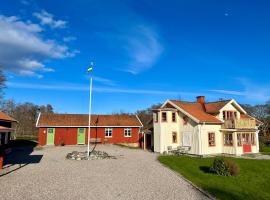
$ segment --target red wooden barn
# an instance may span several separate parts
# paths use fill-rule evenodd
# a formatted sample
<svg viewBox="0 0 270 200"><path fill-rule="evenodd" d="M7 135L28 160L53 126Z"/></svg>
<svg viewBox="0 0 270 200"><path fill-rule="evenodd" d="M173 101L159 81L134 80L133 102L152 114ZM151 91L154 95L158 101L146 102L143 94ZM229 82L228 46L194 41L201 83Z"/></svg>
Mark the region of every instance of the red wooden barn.
<svg viewBox="0 0 270 200"><path fill-rule="evenodd" d="M39 129L39 145L66 145L87 144L88 138L88 115L84 114L57 114L41 113L38 118L37 122L37 126ZM121 144L125 144L131 146L140 146L141 136L140 131L142 127L142 124L139 119L136 115L91 115L91 128L90 141L93 142L104 143Z"/></svg>

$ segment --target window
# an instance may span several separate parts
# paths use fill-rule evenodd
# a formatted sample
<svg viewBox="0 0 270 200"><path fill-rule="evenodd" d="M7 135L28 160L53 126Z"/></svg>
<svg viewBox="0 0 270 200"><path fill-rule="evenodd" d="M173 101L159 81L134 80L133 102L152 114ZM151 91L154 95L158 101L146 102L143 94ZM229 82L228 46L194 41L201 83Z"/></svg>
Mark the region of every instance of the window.
<svg viewBox="0 0 270 200"><path fill-rule="evenodd" d="M237 118L237 112L233 111L223 111L223 119L226 120L231 120Z"/></svg>
<svg viewBox="0 0 270 200"><path fill-rule="evenodd" d="M231 133L224 133L224 145L227 146L233 146L233 134Z"/></svg>
<svg viewBox="0 0 270 200"><path fill-rule="evenodd" d="M255 134L251 133L242 133L242 143L245 144L250 144L255 145Z"/></svg>
<svg viewBox="0 0 270 200"><path fill-rule="evenodd" d="M80 133L84 134L85 132L85 128L79 128L79 133Z"/></svg>
<svg viewBox="0 0 270 200"><path fill-rule="evenodd" d="M172 114L172 122L176 122L176 113L174 111Z"/></svg>
<svg viewBox="0 0 270 200"><path fill-rule="evenodd" d="M158 112L153 114L154 116L154 122L158 123L156 122L158 122Z"/></svg>
<svg viewBox="0 0 270 200"><path fill-rule="evenodd" d="M162 112L162 122L166 122L167 120L167 113L166 112Z"/></svg>
<svg viewBox="0 0 270 200"><path fill-rule="evenodd" d="M172 143L177 143L177 132L172 132Z"/></svg>
<svg viewBox="0 0 270 200"><path fill-rule="evenodd" d="M242 146L241 135L240 133L237 133L237 144L238 146Z"/></svg>
<svg viewBox="0 0 270 200"><path fill-rule="evenodd" d="M226 112L225 111L221 112L223 113L223 118L225 121L226 117Z"/></svg>
<svg viewBox="0 0 270 200"><path fill-rule="evenodd" d="M49 134L53 134L54 133L54 129L52 128L48 128L48 132Z"/></svg>
<svg viewBox="0 0 270 200"><path fill-rule="evenodd" d="M127 137L131 137L131 128L125 128L124 131L124 136Z"/></svg>
<svg viewBox="0 0 270 200"><path fill-rule="evenodd" d="M214 132L210 132L209 134L208 132L208 142L209 146L215 146L215 133Z"/></svg>
<svg viewBox="0 0 270 200"><path fill-rule="evenodd" d="M105 128L105 137L112 137L112 128Z"/></svg>

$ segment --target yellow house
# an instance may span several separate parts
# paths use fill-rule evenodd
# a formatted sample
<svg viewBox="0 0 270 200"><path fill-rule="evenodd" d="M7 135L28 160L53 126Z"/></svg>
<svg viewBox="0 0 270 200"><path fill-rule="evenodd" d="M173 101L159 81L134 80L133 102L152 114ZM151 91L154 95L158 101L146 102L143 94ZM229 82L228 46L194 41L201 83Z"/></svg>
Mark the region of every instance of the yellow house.
<svg viewBox="0 0 270 200"><path fill-rule="evenodd" d="M256 119L248 115L246 111L234 100L228 100L213 102L205 102L204 96L198 96L196 102L188 102L172 100L167 100L160 108L153 110L154 143L154 151L162 153L176 150L191 154L201 155L228 154L241 155L247 153L258 153L259 151L258 128Z"/></svg>

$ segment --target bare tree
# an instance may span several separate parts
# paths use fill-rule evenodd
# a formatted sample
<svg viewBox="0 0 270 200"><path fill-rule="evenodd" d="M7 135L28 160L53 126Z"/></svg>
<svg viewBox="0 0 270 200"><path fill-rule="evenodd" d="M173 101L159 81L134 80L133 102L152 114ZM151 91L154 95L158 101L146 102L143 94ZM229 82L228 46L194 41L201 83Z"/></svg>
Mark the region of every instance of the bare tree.
<svg viewBox="0 0 270 200"><path fill-rule="evenodd" d="M262 134L265 136L268 134L270 127L270 117L269 119L270 109L269 111L270 107L269 102L265 104L260 104L253 106L246 104L241 106L247 111L248 114L257 119L263 123L260 128Z"/></svg>

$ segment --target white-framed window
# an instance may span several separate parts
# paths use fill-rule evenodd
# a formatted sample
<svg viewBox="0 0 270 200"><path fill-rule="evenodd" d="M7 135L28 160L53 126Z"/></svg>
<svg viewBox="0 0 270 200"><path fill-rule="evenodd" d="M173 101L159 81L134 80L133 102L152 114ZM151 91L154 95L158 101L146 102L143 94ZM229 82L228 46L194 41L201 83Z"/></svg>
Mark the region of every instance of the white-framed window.
<svg viewBox="0 0 270 200"><path fill-rule="evenodd" d="M233 134L231 133L224 133L224 145L227 146L233 146Z"/></svg>
<svg viewBox="0 0 270 200"><path fill-rule="evenodd" d="M105 137L112 137L112 128L105 128Z"/></svg>
<svg viewBox="0 0 270 200"><path fill-rule="evenodd" d="M125 128L124 131L124 136L127 137L131 137L132 131L132 129L130 128Z"/></svg>

